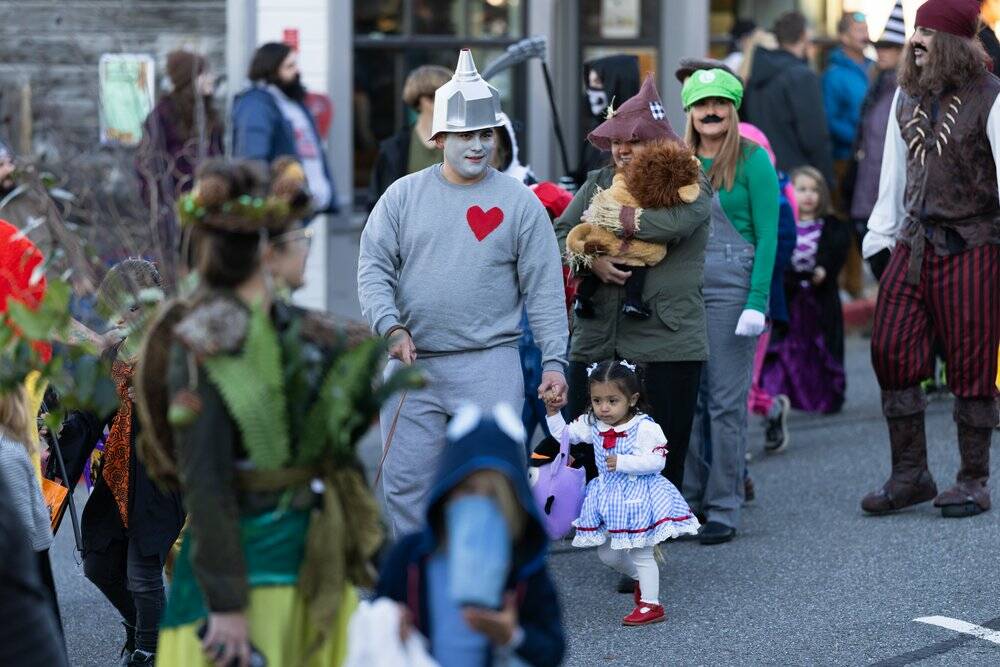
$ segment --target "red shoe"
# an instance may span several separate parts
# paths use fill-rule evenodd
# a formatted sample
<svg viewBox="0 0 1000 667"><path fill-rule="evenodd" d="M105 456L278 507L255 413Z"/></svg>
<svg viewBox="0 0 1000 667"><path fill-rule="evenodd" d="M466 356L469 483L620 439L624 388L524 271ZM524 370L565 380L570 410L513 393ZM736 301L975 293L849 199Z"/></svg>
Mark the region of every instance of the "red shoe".
<svg viewBox="0 0 1000 667"><path fill-rule="evenodd" d="M641 590L640 585L638 581L636 581L634 587L633 595L634 603L637 608L640 604L641 600Z"/></svg>
<svg viewBox="0 0 1000 667"><path fill-rule="evenodd" d="M638 626L661 622L665 621L665 614L662 605L654 605L644 602L640 602L632 612L623 619L623 625L628 626Z"/></svg>

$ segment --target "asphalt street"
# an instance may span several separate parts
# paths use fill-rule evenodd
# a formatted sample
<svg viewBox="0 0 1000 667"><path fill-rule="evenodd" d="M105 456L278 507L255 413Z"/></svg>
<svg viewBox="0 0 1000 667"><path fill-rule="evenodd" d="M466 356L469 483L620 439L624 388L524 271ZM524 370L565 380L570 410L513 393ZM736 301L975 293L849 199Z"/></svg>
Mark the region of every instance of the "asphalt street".
<svg viewBox="0 0 1000 667"><path fill-rule="evenodd" d="M881 484L888 471L889 455L876 384L868 359L867 339L848 339L848 400L841 415L826 417L795 415L791 421L792 443L786 452L768 457L760 452L761 432L756 426L750 435L754 458L749 467L757 488L757 499L745 509L743 526L733 543L705 547L695 542L671 543L662 548L661 596L668 622L644 628L624 628L619 620L632 609L629 596L613 593L617 577L599 563L595 551L574 549L566 543L554 545L550 566L561 594L563 618L570 646L566 664L574 666L635 665L927 665L1000 665L1000 643L913 619L938 615L1000 631L1000 584L996 575L1000 545L1000 510L963 520L943 520L929 503L891 517L864 517L857 504L865 492ZM56 538L54 566L72 665L102 667L114 664L123 636L115 611L84 578L72 548L72 534L67 521ZM941 488L951 482L958 466L950 398L933 400L927 417L931 468ZM378 456L371 438L363 456L370 465Z"/></svg>

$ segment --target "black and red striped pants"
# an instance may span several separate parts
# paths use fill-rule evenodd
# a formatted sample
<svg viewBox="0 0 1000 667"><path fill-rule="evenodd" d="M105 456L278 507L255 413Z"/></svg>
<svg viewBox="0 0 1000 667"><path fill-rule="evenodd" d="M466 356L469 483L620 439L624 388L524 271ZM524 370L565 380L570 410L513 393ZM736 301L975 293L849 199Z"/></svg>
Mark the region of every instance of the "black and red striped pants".
<svg viewBox="0 0 1000 667"><path fill-rule="evenodd" d="M923 400L919 387L921 381L933 375L934 341L939 341L945 353L947 384L958 399L995 399L998 393L996 385L998 353L1000 342L1000 245L984 245L949 256L940 256L929 246L925 249L918 286L907 283L905 278L912 251L902 242L895 249L881 281L875 316L871 350L873 366L883 392L883 406L888 417L915 413L918 406L912 402Z"/></svg>

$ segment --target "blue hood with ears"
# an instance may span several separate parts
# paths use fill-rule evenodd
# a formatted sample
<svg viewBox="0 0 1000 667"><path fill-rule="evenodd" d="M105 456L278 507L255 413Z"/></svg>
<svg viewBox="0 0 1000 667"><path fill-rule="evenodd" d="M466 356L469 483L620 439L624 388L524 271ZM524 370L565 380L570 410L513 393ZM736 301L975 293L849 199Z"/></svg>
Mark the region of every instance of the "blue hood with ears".
<svg viewBox="0 0 1000 667"><path fill-rule="evenodd" d="M449 424L446 448L440 458L436 479L428 498L426 540L428 551L435 549L438 539L435 528L442 526L444 502L451 490L473 473L482 470L494 470L504 475L510 483L521 506L528 518L524 533L514 552L514 576L521 579L543 567L549 541L529 485L524 457L524 431L520 420L509 405L500 404L487 412L471 406L461 409Z"/></svg>

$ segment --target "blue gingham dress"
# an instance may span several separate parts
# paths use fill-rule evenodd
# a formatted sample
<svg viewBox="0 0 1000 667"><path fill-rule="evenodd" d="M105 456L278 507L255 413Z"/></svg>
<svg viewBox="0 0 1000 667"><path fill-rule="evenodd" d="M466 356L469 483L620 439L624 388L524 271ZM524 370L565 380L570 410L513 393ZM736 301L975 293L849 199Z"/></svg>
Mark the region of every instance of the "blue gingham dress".
<svg viewBox="0 0 1000 667"><path fill-rule="evenodd" d="M696 534L700 524L676 487L659 473L635 474L609 471L606 462L607 455L633 455L641 423L646 420L652 421L647 415L630 425L626 437L618 438L614 449L604 449L601 432L596 421L591 425L591 436L599 476L589 483L580 516L573 524L576 530L572 545L579 547L602 545L610 536L612 549L643 548L685 534Z"/></svg>

